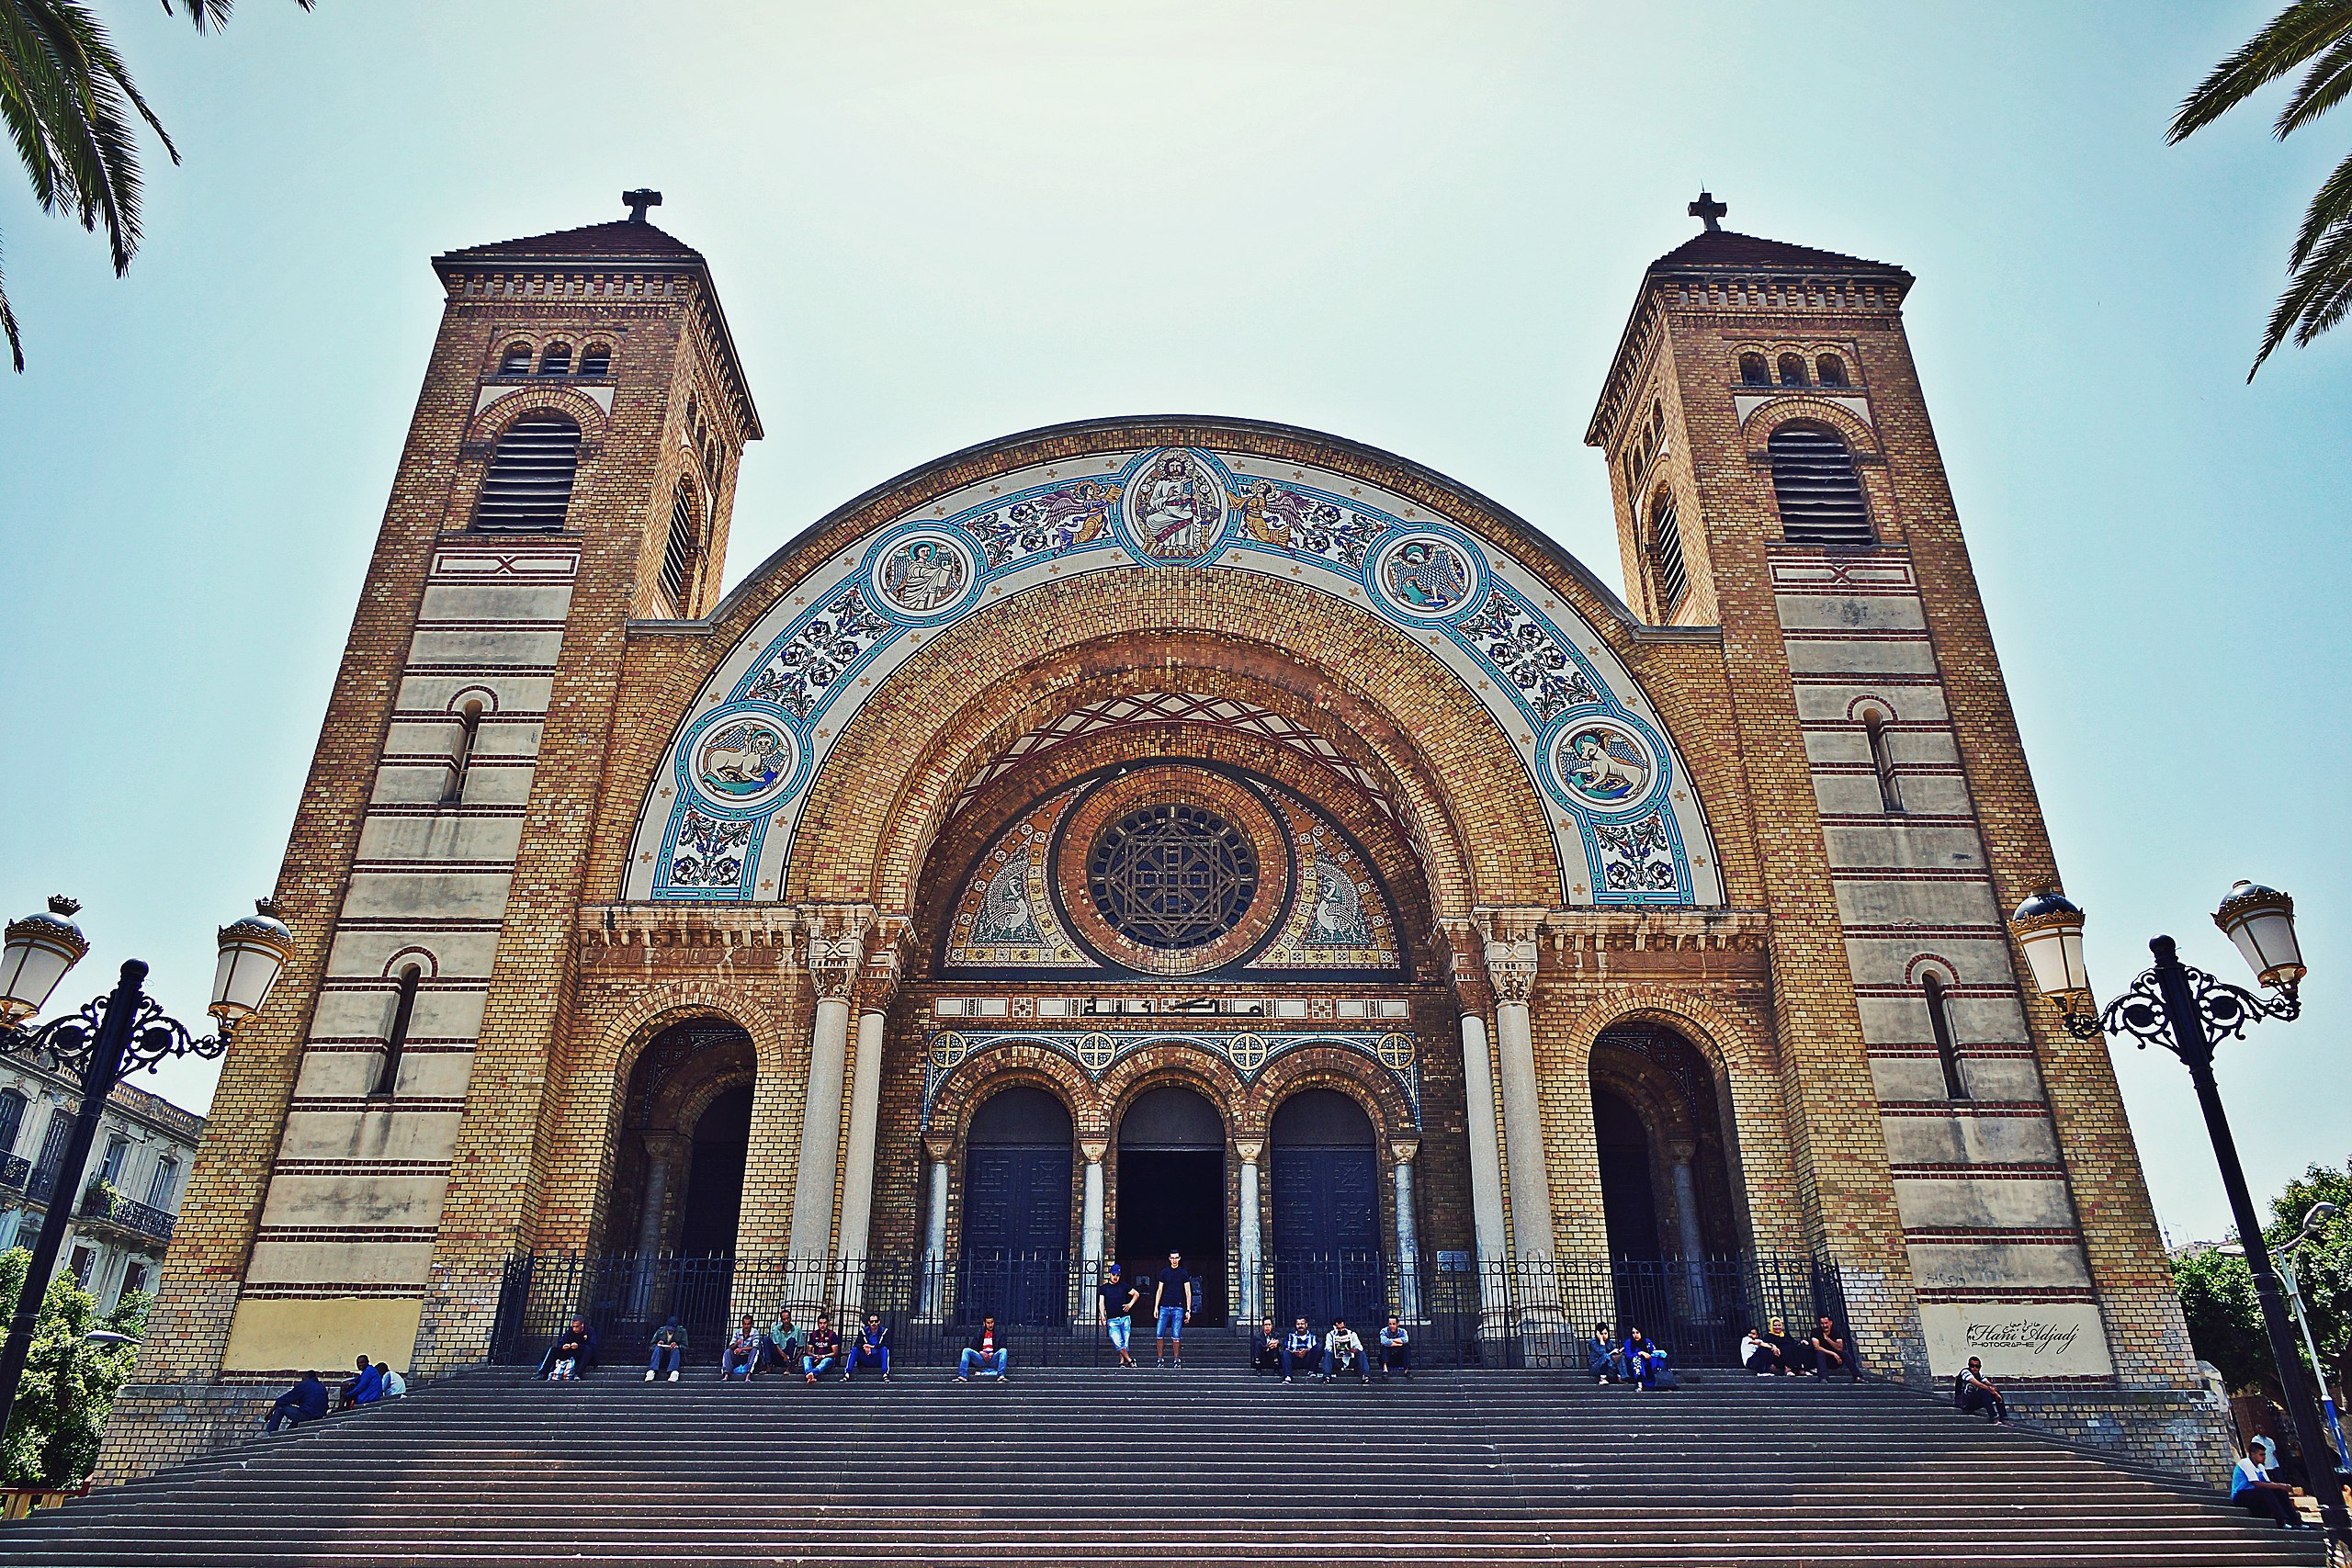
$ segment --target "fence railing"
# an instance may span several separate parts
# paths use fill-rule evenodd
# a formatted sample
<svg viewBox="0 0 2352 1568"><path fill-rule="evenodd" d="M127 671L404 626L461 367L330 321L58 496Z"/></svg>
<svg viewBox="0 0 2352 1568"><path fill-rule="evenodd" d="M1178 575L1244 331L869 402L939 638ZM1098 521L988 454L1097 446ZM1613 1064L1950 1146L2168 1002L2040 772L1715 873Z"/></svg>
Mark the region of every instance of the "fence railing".
<svg viewBox="0 0 2352 1568"><path fill-rule="evenodd" d="M1417 1366L1582 1368L1593 1325L1638 1326L1684 1367L1735 1367L1742 1335L1778 1317L1803 1334L1824 1314L1844 1325L1846 1304L1836 1265L1801 1254L1652 1261L1596 1258L1483 1261L1452 1252L1404 1258L1386 1253L1227 1258L1222 1299L1200 1303L1187 1334L1187 1359L1242 1359L1253 1320L1270 1314L1284 1328L1303 1314L1319 1334L1341 1315L1370 1342L1391 1312L1410 1326ZM804 1334L827 1312L846 1342L871 1312L888 1325L895 1365L949 1366L987 1314L1020 1365L1108 1365L1117 1358L1102 1325L1094 1264L1056 1253L982 1254L945 1259L898 1257L835 1260L786 1256L537 1253L513 1257L505 1269L491 1356L496 1362L536 1363L575 1314L596 1333L599 1360L622 1363L642 1358L653 1329L673 1316L687 1333L689 1364L715 1368L735 1325L748 1314L763 1330L789 1310ZM1150 1355L1154 1281L1145 1275L1132 1328L1139 1354Z"/></svg>
<svg viewBox="0 0 2352 1568"><path fill-rule="evenodd" d="M98 1190L85 1191L80 1213L82 1219L109 1224L141 1236L168 1243L175 1230L176 1215L123 1196Z"/></svg>

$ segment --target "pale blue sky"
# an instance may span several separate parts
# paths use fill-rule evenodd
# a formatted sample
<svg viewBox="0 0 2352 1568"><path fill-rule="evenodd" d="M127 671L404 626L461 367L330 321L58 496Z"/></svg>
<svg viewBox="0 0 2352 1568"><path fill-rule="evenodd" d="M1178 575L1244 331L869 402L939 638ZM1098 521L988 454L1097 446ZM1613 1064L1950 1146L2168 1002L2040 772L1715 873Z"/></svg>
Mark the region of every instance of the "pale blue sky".
<svg viewBox="0 0 2352 1568"><path fill-rule="evenodd" d="M1071 417L1184 411L1281 419L1387 446L1498 498L1618 581L1603 467L1580 437L1642 266L1693 231L1682 207L1705 179L1741 231L1898 262L1917 273L1910 333L2070 892L2090 910L2094 978L2112 993L2168 930L2192 960L2243 977L2207 911L2241 874L2292 890L2313 970L2307 1019L2228 1048L2222 1077L2256 1187L2352 1153L2347 817L2344 496L2352 454L2352 328L2243 381L2300 208L2352 132L2352 109L2282 150L2256 115L2167 151L2160 130L2177 97L2267 16L2269 1L2186 6L820 5L360 4L243 0L227 34L202 39L144 0L101 6L187 163L149 157L148 251L117 281L96 240L36 212L16 176L0 179L0 236L32 368L0 379L0 502L11 610L0 632L0 904L10 916L71 890L97 946L59 998L96 994L126 954L149 957L167 1006L201 1015L213 927L271 885L437 316L436 251L616 217L623 186L665 190L659 221L708 254L770 434L743 466L729 581L811 519L903 468L994 435ZM2220 1233L2225 1212L2184 1073L2127 1048L2119 1067L2161 1213L2177 1239ZM157 1086L201 1107L211 1073L187 1067Z"/></svg>

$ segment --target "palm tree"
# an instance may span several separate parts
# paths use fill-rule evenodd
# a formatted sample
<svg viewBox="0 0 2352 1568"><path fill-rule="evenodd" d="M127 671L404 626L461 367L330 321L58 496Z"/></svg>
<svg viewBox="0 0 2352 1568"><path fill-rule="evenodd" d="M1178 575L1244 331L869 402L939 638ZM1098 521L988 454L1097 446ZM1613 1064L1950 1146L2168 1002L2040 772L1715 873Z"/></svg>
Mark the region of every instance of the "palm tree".
<svg viewBox="0 0 2352 1568"><path fill-rule="evenodd" d="M2175 144L2220 118L2268 83L2308 63L2309 69L2272 127L2279 140L2314 120L2352 92L2352 0L2295 0L2250 41L2222 63L2183 101L2169 129L2166 142ZM2311 202L2290 254L2290 284L2275 307L2248 380L2291 332L2298 346L2307 346L2352 310L2352 156L2335 169Z"/></svg>
<svg viewBox="0 0 2352 1568"><path fill-rule="evenodd" d="M0 115L44 211L67 211L91 232L104 227L118 276L127 271L141 238L137 118L152 129L175 164L180 154L84 0L0 0ZM200 34L227 21L233 0L161 0L166 14L186 14ZM17 372L25 367L18 324L0 287L0 323ZM307 10L314 0L296 0Z"/></svg>

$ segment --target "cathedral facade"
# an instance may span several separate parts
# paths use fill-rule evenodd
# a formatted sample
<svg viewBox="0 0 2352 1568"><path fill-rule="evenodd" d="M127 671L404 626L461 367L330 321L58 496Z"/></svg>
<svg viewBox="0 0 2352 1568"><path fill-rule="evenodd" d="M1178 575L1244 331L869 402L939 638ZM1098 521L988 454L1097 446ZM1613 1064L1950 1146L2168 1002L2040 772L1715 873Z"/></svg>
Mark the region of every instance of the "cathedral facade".
<svg viewBox="0 0 2352 1568"><path fill-rule="evenodd" d="M103 1473L131 1475L219 1439L295 1372L368 1353L430 1377L486 1358L522 1259L716 1258L840 1279L888 1269L937 1283L974 1258L1052 1259L1081 1330L1097 1269L1183 1252L1203 1277L1206 1324L1283 1310L1283 1258L1371 1258L1381 1307L1420 1313L1440 1270L1475 1277L1471 1335L1507 1359L1566 1321L1561 1280L1584 1271L1799 1259L1833 1291L1870 1371L1927 1386L1976 1353L2044 1425L2181 1468L2202 1468L2214 1436L2104 1044L2075 1041L2021 978L2002 912L2058 879L1904 332L1901 268L1708 228L1647 269L1586 434L1612 476L1625 598L1503 506L1404 458L1309 430L1206 416L1107 419L1023 433L948 456L854 499L721 592L734 478L761 424L705 259L634 217L436 257L447 306L277 891L299 951L226 1061L137 1380L119 1404Z"/></svg>

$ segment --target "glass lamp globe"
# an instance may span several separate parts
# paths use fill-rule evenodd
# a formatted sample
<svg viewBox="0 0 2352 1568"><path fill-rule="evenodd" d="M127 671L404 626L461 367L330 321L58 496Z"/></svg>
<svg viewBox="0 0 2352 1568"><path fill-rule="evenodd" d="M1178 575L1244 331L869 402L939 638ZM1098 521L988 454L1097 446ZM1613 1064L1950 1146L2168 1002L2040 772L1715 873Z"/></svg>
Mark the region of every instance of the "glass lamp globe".
<svg viewBox="0 0 2352 1568"><path fill-rule="evenodd" d="M2283 892L2240 879L2222 903L2214 916L2216 925L2230 937L2264 987L2292 990L2306 975L2294 929L2292 898Z"/></svg>
<svg viewBox="0 0 2352 1568"><path fill-rule="evenodd" d="M2023 900L2010 919L2010 929L2025 955L2037 989L2063 1006L2074 998L2088 998L2089 985L2083 955L2084 911L2056 890L2042 890Z"/></svg>
<svg viewBox="0 0 2352 1568"><path fill-rule="evenodd" d="M256 912L219 930L219 957L209 1011L229 1028L260 1010L293 948L292 933L277 917L273 902L266 898L256 903Z"/></svg>
<svg viewBox="0 0 2352 1568"><path fill-rule="evenodd" d="M5 949L0 949L0 1024L15 1024L38 1013L66 972L88 952L89 942L70 918L81 908L75 899L55 895L48 900L48 909L11 922L6 928Z"/></svg>

